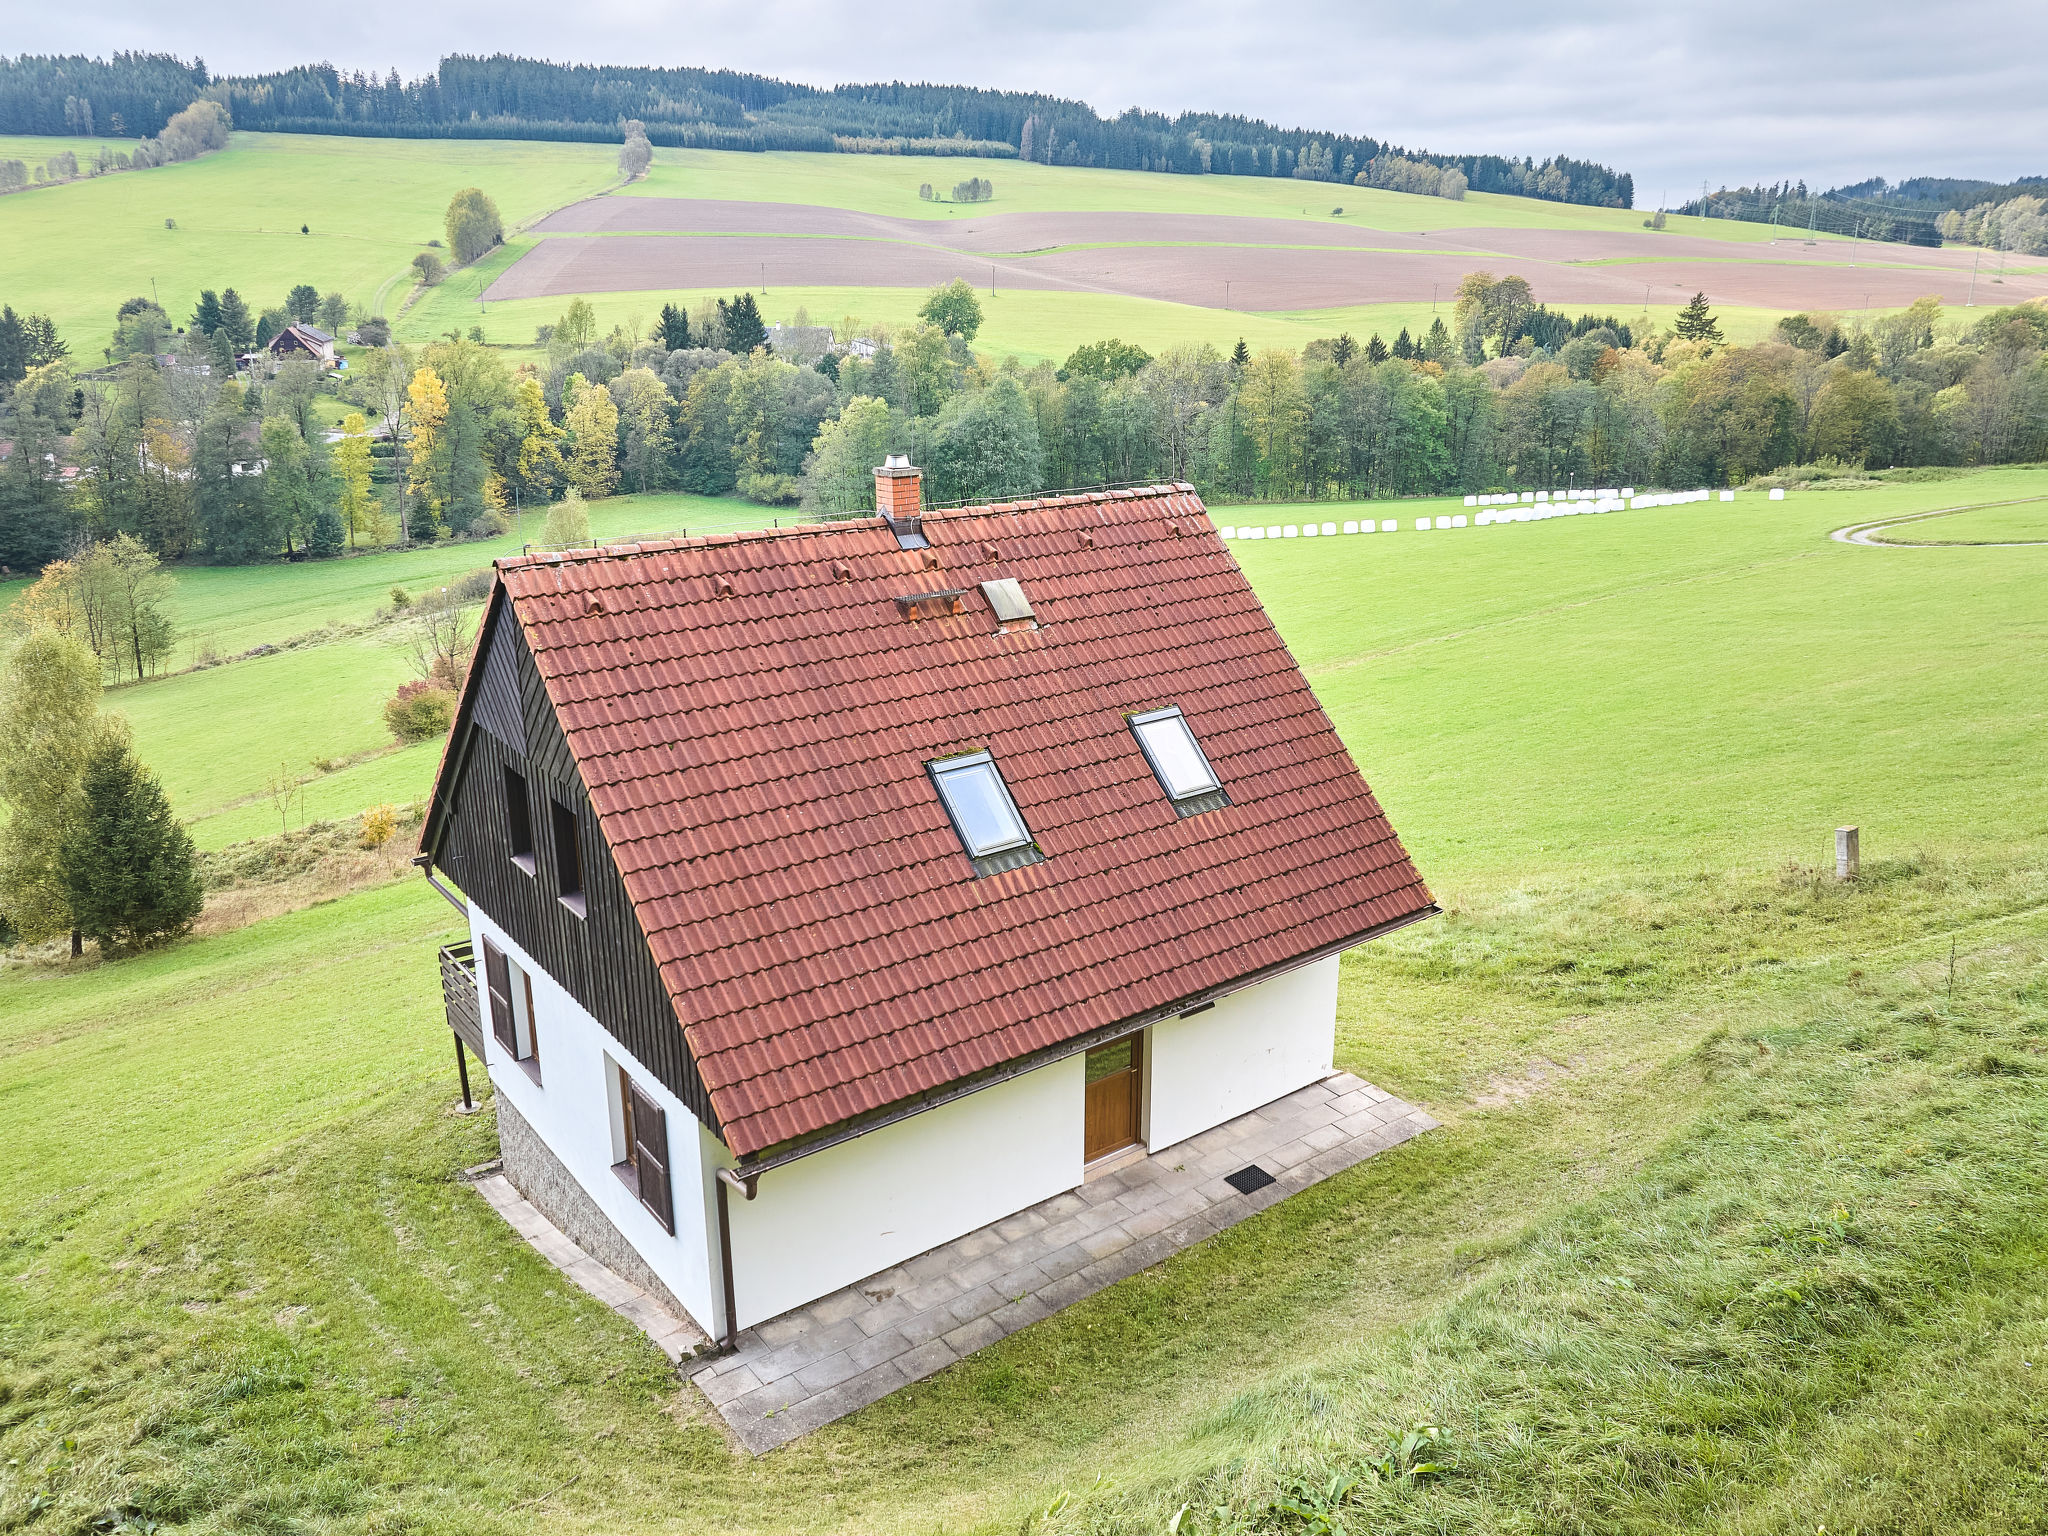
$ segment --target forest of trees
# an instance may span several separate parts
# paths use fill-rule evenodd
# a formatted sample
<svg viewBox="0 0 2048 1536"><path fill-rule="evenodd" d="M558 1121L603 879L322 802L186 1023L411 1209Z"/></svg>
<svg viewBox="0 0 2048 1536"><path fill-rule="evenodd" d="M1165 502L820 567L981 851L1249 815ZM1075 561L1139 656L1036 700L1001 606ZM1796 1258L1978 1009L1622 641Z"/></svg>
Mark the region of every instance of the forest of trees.
<svg viewBox="0 0 2048 1536"><path fill-rule="evenodd" d="M1104 483L1187 479L1216 501L1390 496L1578 484L1731 485L1804 463L1867 468L2030 461L2048 456L2048 310L2033 304L1960 319L1932 299L1870 322L1821 314L1789 316L1764 343L1728 346L1703 295L1665 332L1602 315L1569 316L1537 302L1524 278L1473 272L1425 334L1313 340L1299 351L1181 347L1155 356L1123 339L1081 346L1059 367L976 354L979 307L964 283L934 290L918 323L891 333L849 318L836 327L839 349L803 366L773 355L753 294L665 311L652 328L599 335L589 304L577 299L542 336L543 359L516 366L475 338L366 351L341 385L302 361L257 382L163 364L154 347L209 344L158 337L100 376L75 378L63 358L32 367L10 393L15 451L0 470L0 561L20 570L121 537L162 560L247 561L337 555L349 547L498 533L563 497L675 489L836 514L871 506L871 471L887 451L911 453L939 503ZM358 409L334 444L319 427L316 396L340 387ZM133 670L150 669L146 636L131 645ZM154 321L127 305L122 326Z"/></svg>
<svg viewBox="0 0 2048 1536"><path fill-rule="evenodd" d="M211 76L202 61L135 52L103 60L42 56L0 57L0 133L76 133L82 112L105 133L156 134L176 111L202 96L220 102L244 129L367 135L617 141L623 119L638 120L651 144L726 149L957 153L963 148L1055 164L1194 174L1234 174L1351 183L1384 155L1457 172L1471 189L1600 206L1632 207L1632 177L1586 161L1435 153L1405 149L1368 137L1284 128L1243 116L1189 113L1173 116L1133 109L1105 119L1083 102L1041 94L897 82L817 88L732 71L558 64L503 56L450 55L432 74L413 80L311 64L256 77Z"/></svg>
<svg viewBox="0 0 2048 1536"><path fill-rule="evenodd" d="M1720 190L1686 202L1677 211L1683 214L1774 223L1793 233L1810 230L1880 241L1939 247L1943 235L1930 213L1848 196L1845 191L1811 194L1804 183L1788 182Z"/></svg>

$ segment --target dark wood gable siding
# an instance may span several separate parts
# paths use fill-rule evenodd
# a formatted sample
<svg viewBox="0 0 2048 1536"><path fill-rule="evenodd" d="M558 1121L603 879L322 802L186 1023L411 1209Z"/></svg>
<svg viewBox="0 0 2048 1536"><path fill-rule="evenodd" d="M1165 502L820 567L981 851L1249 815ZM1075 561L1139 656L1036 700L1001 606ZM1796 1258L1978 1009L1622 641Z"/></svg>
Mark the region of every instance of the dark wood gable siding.
<svg viewBox="0 0 2048 1536"><path fill-rule="evenodd" d="M496 624L484 657L474 707L475 721L518 757L525 757L527 749L520 681L522 644L516 623L507 614Z"/></svg>
<svg viewBox="0 0 2048 1536"><path fill-rule="evenodd" d="M459 721L449 760L456 773L435 835L434 860L482 912L498 924L716 1134L719 1127L641 928L604 839L541 678L508 604L501 598L491 606L492 633L485 637L484 666L469 712ZM545 802L550 798L575 814L587 913L579 918L558 899L554 820ZM504 655L516 688L517 722L529 751L518 754L482 723L492 688L491 667ZM533 876L513 864L504 785L507 765L527 779L535 852Z"/></svg>

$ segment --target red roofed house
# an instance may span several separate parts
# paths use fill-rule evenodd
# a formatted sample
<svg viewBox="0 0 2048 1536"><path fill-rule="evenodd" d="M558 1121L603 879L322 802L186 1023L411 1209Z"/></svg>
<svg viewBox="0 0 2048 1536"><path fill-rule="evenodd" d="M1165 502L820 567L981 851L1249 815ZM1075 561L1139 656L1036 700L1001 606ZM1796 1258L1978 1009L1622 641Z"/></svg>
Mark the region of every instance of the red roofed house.
<svg viewBox="0 0 2048 1536"><path fill-rule="evenodd" d="M724 1338L1081 1184L1093 1165L1172 1146L1330 1075L1340 953L1436 911L1429 892L1191 486L1171 485L920 514L917 471L897 459L877 474L882 515L814 527L502 559L425 827L420 862L466 894L473 954L443 952L451 1021L487 1062L508 1178L582 1246Z"/></svg>

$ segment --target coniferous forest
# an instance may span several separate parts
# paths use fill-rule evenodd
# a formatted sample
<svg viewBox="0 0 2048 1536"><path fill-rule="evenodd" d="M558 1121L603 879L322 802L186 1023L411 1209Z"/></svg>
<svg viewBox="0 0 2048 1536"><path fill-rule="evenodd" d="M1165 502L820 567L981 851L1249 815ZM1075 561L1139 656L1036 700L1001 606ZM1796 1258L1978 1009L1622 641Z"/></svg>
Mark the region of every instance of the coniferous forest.
<svg viewBox="0 0 2048 1536"><path fill-rule="evenodd" d="M155 135L175 112L204 96L225 105L237 127L253 130L373 136L615 141L623 119L639 119L653 144L672 147L984 155L1063 165L1188 174L1228 174L1351 183L1382 155L1459 170L1473 191L1507 193L1594 206L1631 207L1632 177L1584 160L1439 153L1397 146L1369 137L1291 128L1241 116L1193 113L1171 116L1133 108L1107 119L1083 102L1051 95L905 82L842 85L824 90L756 75L708 69L569 65L504 56L443 58L434 73L411 80L316 64L255 76L214 76L198 57L188 62L167 54L121 53L104 60L77 56L0 57L0 133Z"/></svg>

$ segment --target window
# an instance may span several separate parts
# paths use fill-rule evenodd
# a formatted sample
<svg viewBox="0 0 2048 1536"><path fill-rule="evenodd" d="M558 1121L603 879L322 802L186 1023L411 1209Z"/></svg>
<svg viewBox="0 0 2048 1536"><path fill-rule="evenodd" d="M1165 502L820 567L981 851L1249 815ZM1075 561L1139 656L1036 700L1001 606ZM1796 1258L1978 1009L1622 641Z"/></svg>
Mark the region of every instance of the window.
<svg viewBox="0 0 2048 1536"><path fill-rule="evenodd" d="M486 937L484 941L485 973L492 1029L495 1039L536 1084L541 1082L531 977Z"/></svg>
<svg viewBox="0 0 2048 1536"><path fill-rule="evenodd" d="M633 1081L630 1074L606 1058L612 1070L608 1096L611 1102L615 1161L613 1171L669 1233L675 1233L665 1109Z"/></svg>
<svg viewBox="0 0 2048 1536"><path fill-rule="evenodd" d="M580 918L586 914L583 878L578 840L578 825L575 813L552 799L550 803L559 900Z"/></svg>
<svg viewBox="0 0 2048 1536"><path fill-rule="evenodd" d="M983 751L930 763L929 770L954 827L979 876L994 874L1042 859L990 753Z"/></svg>
<svg viewBox="0 0 2048 1536"><path fill-rule="evenodd" d="M504 770L504 785L512 862L530 876L535 873L535 866L531 811L526 782L522 775L508 766Z"/></svg>
<svg viewBox="0 0 2048 1536"><path fill-rule="evenodd" d="M1129 716L1129 723L1152 770L1180 815L1187 816L1229 805L1229 800L1178 706Z"/></svg>

